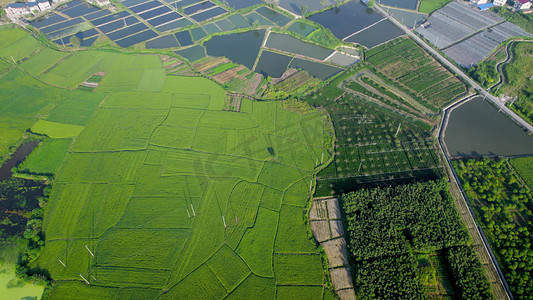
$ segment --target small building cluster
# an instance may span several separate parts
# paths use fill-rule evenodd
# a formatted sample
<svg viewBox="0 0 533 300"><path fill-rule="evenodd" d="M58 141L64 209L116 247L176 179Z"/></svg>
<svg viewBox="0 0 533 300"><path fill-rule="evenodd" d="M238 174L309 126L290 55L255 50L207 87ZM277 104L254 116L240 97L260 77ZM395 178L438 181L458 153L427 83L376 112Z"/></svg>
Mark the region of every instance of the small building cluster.
<svg viewBox="0 0 533 300"><path fill-rule="evenodd" d="M470 2L476 5L482 10L488 9L489 8L493 6L504 6L507 2L507 0L494 0L491 2L488 0L471 0ZM533 5L533 0L514 0L514 6L513 6L515 10L529 10Z"/></svg>
<svg viewBox="0 0 533 300"><path fill-rule="evenodd" d="M35 1L21 2L17 2L6 5L4 9L6 13L11 16L23 16L32 13L38 13L46 11L51 9L52 7L49 0L33 0Z"/></svg>

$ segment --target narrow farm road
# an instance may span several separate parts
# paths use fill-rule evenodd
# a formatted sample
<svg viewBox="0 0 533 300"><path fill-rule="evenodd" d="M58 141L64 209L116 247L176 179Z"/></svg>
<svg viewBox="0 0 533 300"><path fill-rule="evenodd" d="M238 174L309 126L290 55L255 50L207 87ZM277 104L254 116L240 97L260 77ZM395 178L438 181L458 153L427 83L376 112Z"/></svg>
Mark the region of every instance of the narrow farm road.
<svg viewBox="0 0 533 300"><path fill-rule="evenodd" d="M401 29L410 37L423 47L442 63L471 85L484 96L491 101L512 119L517 123L528 130L528 131L533 133L533 126L528 123L507 107L506 107L504 103L484 89L479 84L469 77L460 69L444 57L437 51L430 46L423 40L405 26L395 19L378 5L374 5L376 10L385 16L399 28Z"/></svg>

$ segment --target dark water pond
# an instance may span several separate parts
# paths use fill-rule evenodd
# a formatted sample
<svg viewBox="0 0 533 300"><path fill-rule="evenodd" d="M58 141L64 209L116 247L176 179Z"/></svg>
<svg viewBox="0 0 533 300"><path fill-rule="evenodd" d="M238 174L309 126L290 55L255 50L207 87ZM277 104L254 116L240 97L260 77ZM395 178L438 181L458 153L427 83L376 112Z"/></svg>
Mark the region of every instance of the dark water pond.
<svg viewBox="0 0 533 300"><path fill-rule="evenodd" d="M81 16L98 11L99 11L99 9L87 3L81 3L83 4L68 9L61 12L72 18Z"/></svg>
<svg viewBox="0 0 533 300"><path fill-rule="evenodd" d="M192 22L185 18L182 18L175 21L167 23L163 25L156 27L159 31L163 32L180 28L193 24Z"/></svg>
<svg viewBox="0 0 533 300"><path fill-rule="evenodd" d="M134 7L133 7L129 9L135 13L140 13L144 11L158 7L162 5L160 2L156 1L150 1Z"/></svg>
<svg viewBox="0 0 533 300"><path fill-rule="evenodd" d="M148 40L157 36L159 35L154 31L152 30L146 30L146 31L135 34L121 40L115 42L121 47L125 48L144 41Z"/></svg>
<svg viewBox="0 0 533 300"><path fill-rule="evenodd" d="M182 17L180 14L173 12L172 12L159 17L157 17L147 21L150 25L154 26L158 26L165 23L175 20L176 20Z"/></svg>
<svg viewBox="0 0 533 300"><path fill-rule="evenodd" d="M198 45L182 50L176 51L175 53L184 57L190 61L193 62L206 56L205 50L202 46Z"/></svg>
<svg viewBox="0 0 533 300"><path fill-rule="evenodd" d="M189 31L188 30L186 31L179 32L175 34L176 38L181 46L183 47L188 46L193 44L193 41Z"/></svg>
<svg viewBox="0 0 533 300"><path fill-rule="evenodd" d="M291 19L288 17L280 13L265 6L256 9L256 12L279 26L283 26L287 24Z"/></svg>
<svg viewBox="0 0 533 300"><path fill-rule="evenodd" d="M16 151L11 158L6 161L0 168L0 181L6 180L6 179L10 178L12 174L11 169L19 164L32 152L34 148L36 148L39 143L38 141L31 141L20 146Z"/></svg>
<svg viewBox="0 0 533 300"><path fill-rule="evenodd" d="M161 16L171 11L172 10L165 6L164 6L148 11L138 14L140 18L147 20L153 18L157 16Z"/></svg>
<svg viewBox="0 0 533 300"><path fill-rule="evenodd" d="M205 2L199 3L188 7L184 9L184 13L188 15L191 14L195 13L195 12L209 8L215 5L211 2L207 1Z"/></svg>
<svg viewBox="0 0 533 300"><path fill-rule="evenodd" d="M213 56L224 56L237 63L244 65L251 70L253 66L264 38L265 30L253 30L246 32L220 36L216 36L204 43L208 55Z"/></svg>
<svg viewBox="0 0 533 300"><path fill-rule="evenodd" d="M165 35L167 36L162 36L147 42L146 43L146 48L152 48L159 49L168 48L179 47L179 45L174 35Z"/></svg>
<svg viewBox="0 0 533 300"><path fill-rule="evenodd" d="M526 132L491 104L479 97L454 109L451 113L446 131L444 140L451 156L471 156L494 155L505 156L533 154L533 137L529 136Z"/></svg>
<svg viewBox="0 0 533 300"><path fill-rule="evenodd" d="M379 14L358 1L352 1L340 6L329 9L323 12L312 15L308 19L317 23L318 23L331 30L332 32L337 38L342 39L384 18L384 17Z"/></svg>
<svg viewBox="0 0 533 300"><path fill-rule="evenodd" d="M377 2L383 5L384 5L401 8L413 10L416 10L418 2L418 0L379 0L375 2Z"/></svg>
<svg viewBox="0 0 533 300"><path fill-rule="evenodd" d="M324 64L318 63L297 58L294 58L291 62L289 66L292 68L301 69L305 70L312 76L320 79L325 80L334 75L342 71L343 69Z"/></svg>
<svg viewBox="0 0 533 300"><path fill-rule="evenodd" d="M361 31L345 40L348 42L354 42L358 44L362 45L368 48L371 48L403 35L405 33L399 29L388 20L384 20L380 22L362 31Z"/></svg>
<svg viewBox="0 0 533 300"><path fill-rule="evenodd" d="M314 44L304 42L297 38L289 35L280 34L276 33L271 33L266 41L265 46L275 49L291 53L298 54L321 60L327 58L334 51Z"/></svg>
<svg viewBox="0 0 533 300"><path fill-rule="evenodd" d="M227 0L225 1L229 4L228 5L235 9L240 9L263 3L261 0Z"/></svg>
<svg viewBox="0 0 533 300"><path fill-rule="evenodd" d="M36 28L41 28L47 26L66 20L66 18L56 14L50 14L45 16L29 23Z"/></svg>
<svg viewBox="0 0 533 300"><path fill-rule="evenodd" d="M286 69L292 58L288 56L268 51L263 51L259 60L256 66L255 72L264 75L265 77L269 76L273 78L278 78L282 76Z"/></svg>
<svg viewBox="0 0 533 300"><path fill-rule="evenodd" d="M219 16L227 12L226 10L221 7L215 7L212 9L210 9L196 14L191 16L191 18L198 22L200 22Z"/></svg>

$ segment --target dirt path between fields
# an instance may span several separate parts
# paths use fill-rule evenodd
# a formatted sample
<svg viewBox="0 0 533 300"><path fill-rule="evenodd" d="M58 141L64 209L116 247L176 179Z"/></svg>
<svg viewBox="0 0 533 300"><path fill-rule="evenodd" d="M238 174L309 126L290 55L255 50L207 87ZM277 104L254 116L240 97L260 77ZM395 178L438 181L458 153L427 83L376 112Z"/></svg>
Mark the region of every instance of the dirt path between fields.
<svg viewBox="0 0 533 300"><path fill-rule="evenodd" d="M322 246L328 258L329 270L330 275L333 286L341 300L351 300L356 299L353 283L352 270L349 263L349 259L341 216L340 208L338 198L327 197L313 199L309 215L310 224L314 237Z"/></svg>

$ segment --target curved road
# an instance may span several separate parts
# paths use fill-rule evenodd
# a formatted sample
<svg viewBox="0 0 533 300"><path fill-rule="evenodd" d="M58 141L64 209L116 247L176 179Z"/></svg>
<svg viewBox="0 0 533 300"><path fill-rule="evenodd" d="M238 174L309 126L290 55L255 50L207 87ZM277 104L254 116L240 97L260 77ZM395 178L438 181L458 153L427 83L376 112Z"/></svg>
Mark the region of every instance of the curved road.
<svg viewBox="0 0 533 300"><path fill-rule="evenodd" d="M401 29L410 37L423 47L443 64L471 85L474 89L491 101L512 119L517 123L530 132L533 133L533 126L528 123L507 107L506 107L504 102L501 101L496 97L492 95L481 87L479 84L469 77L460 69L444 57L437 51L430 46L412 31L395 19L378 5L374 5L375 9L386 17L399 28Z"/></svg>

